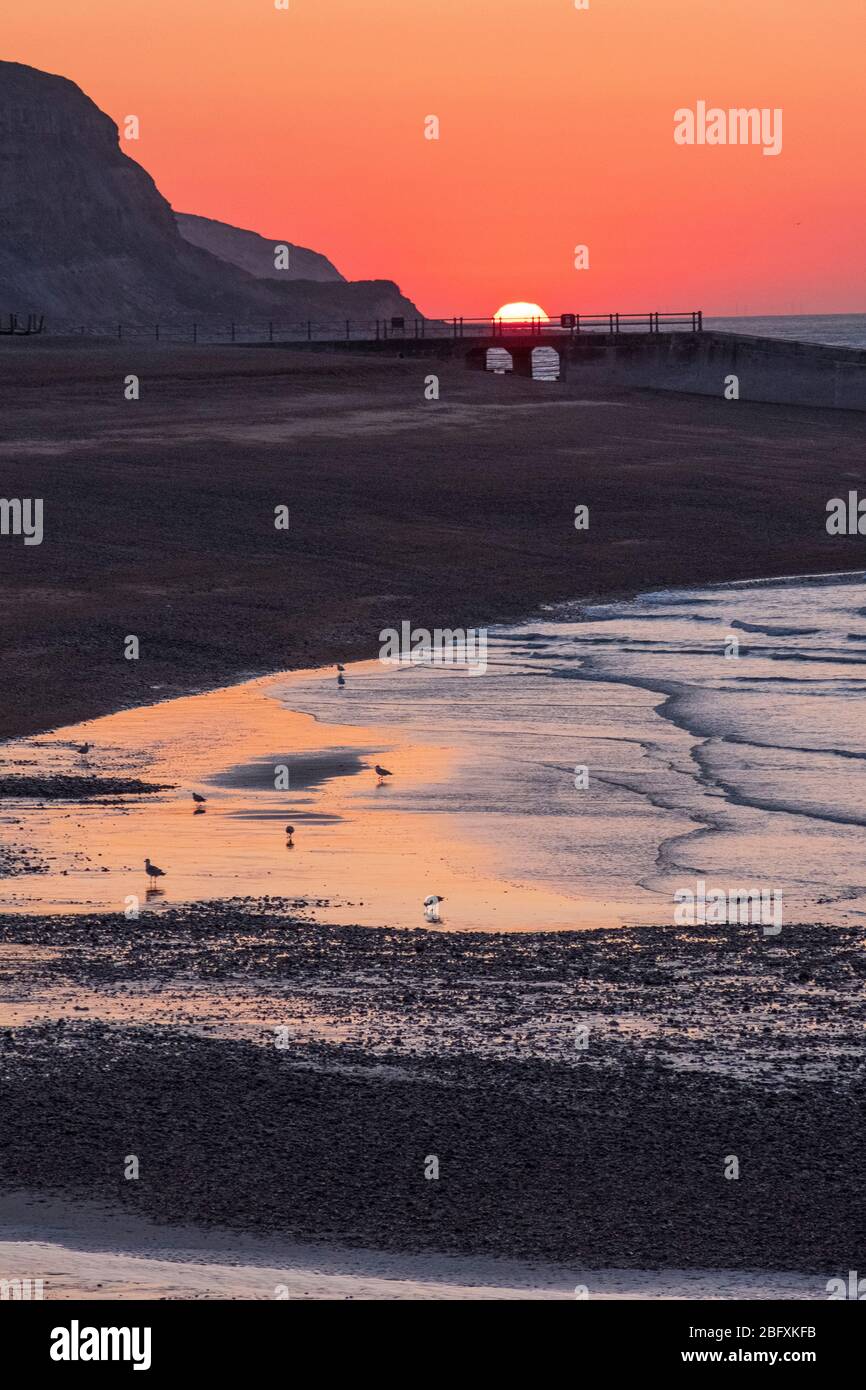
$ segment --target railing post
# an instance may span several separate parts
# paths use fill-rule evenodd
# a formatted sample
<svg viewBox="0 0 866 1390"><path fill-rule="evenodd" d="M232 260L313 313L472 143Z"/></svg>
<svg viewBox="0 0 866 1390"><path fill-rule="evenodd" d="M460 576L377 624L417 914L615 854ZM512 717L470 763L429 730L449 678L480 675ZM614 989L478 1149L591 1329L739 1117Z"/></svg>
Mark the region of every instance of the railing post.
<svg viewBox="0 0 866 1390"><path fill-rule="evenodd" d="M613 314L609 314L609 330L611 337L614 332L614 318Z"/></svg>
<svg viewBox="0 0 866 1390"><path fill-rule="evenodd" d="M616 322L615 332L619 335L620 327L620 317L619 313L615 313L615 324Z"/></svg>
<svg viewBox="0 0 866 1390"><path fill-rule="evenodd" d="M703 331L703 325L702 321L703 317L702 311L698 311L698 331L701 332Z"/></svg>

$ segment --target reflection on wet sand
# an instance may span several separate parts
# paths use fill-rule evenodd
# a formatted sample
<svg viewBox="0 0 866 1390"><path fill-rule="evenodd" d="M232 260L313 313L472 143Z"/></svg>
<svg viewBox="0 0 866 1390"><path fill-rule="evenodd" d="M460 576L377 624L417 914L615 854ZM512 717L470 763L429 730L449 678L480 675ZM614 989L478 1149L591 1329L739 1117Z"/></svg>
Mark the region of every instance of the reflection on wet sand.
<svg viewBox="0 0 866 1390"><path fill-rule="evenodd" d="M285 690L293 678L280 677L112 715L77 728L5 745L0 771L50 779L64 774L79 757L81 736L86 730L90 775L97 780L129 775L172 788L140 796L91 796L82 802L32 797L10 801L0 826L4 839L37 847L47 872L3 878L0 909L18 911L139 911L192 901L277 895L318 904L324 921L415 926L434 920L425 901L432 893L450 899L449 925L467 930L575 926L575 902L540 885L523 888L501 881L488 848L463 844L457 824L444 815L412 807L416 792L447 783L454 753L377 728L330 725L284 707ZM319 675L303 673L307 697ZM395 808L388 801L399 780L401 804Z"/></svg>

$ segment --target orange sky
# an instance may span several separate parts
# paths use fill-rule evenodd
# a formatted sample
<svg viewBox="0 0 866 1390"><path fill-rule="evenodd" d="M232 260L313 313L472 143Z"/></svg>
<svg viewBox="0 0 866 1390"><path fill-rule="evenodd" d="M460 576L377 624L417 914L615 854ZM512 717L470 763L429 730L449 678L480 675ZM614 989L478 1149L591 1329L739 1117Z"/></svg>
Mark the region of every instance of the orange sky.
<svg viewBox="0 0 866 1390"><path fill-rule="evenodd" d="M73 78L115 120L138 114L142 138L123 147L146 167L172 205L303 244L329 255L347 277L393 277L427 314L490 314L506 299L536 300L550 312L705 308L720 313L865 311L866 182L864 178L866 3L861 0L590 0L589 11L575 11L574 0L289 0L289 12L275 10L274 0L43 0L6 8L1 55ZM676 146L673 111L701 99L712 105L783 108L784 146L776 159L753 147ZM572 268L576 244L589 246L590 270ZM424 117L439 116L440 140L424 139Z"/></svg>

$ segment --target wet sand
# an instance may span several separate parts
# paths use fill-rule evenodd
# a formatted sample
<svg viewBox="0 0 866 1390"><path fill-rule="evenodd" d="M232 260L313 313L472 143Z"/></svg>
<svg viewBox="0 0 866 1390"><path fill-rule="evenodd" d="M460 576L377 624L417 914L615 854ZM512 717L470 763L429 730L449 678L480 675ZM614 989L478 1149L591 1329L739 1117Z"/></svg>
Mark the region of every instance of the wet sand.
<svg viewBox="0 0 866 1390"><path fill-rule="evenodd" d="M1 445L5 496L44 499L44 541L36 547L10 536L0 547L0 676L4 692L0 737L36 731L257 673L376 655L380 630L407 620L429 628L479 625L536 611L541 602L610 596L654 587L851 568L861 562L858 537L829 537L824 530L826 500L857 484L866 443L866 420L862 415L637 392L588 392L576 370L566 382L546 383L468 371L462 364L237 348L187 348L139 343L104 345L9 339L0 344L0 387L9 402ZM122 380L131 371L141 376L141 400L125 401ZM431 371L440 378L440 400L424 401L424 380ZM574 506L590 506L590 530L574 532ZM140 659L124 660L124 638L140 637ZM273 527L277 505L290 508L290 531Z"/></svg>
<svg viewBox="0 0 866 1390"><path fill-rule="evenodd" d="M856 1266L866 1227L860 1168L862 1132L863 932L793 927L771 945L752 927L503 935L317 927L273 903L172 912L130 923L121 917L3 917L0 1096L4 1119L3 1187L113 1203L148 1221L392 1251L537 1260L584 1268L777 1270L830 1275ZM137 1181L122 1176L130 1154L141 1163ZM731 1155L739 1158L739 1179L724 1178ZM439 1179L424 1178L432 1157L439 1161Z"/></svg>
<svg viewBox="0 0 866 1390"><path fill-rule="evenodd" d="M451 930L554 930L601 925L662 911L657 899L619 903L586 884L556 885L530 873L527 857L511 848L523 838L519 803L512 818L496 814L497 844L484 843L482 814L463 814L455 779L457 765L482 766L479 744L453 743L450 730L430 727L422 740L383 710L379 724L357 723L363 688L392 682L399 703L413 700L401 672L377 662L347 666L345 698L333 709L334 669L270 678L131 710L32 739L7 742L0 750L0 843L8 842L13 871L0 875L0 910L45 913L115 911L134 897L143 911L158 911L180 904L275 894L315 910L317 919L337 924L405 927L424 922L422 902L431 891L444 897L440 916ZM157 888L147 885L143 855L167 869ZM394 775L381 783L373 770L378 759L388 763ZM297 698L322 711L320 715L291 708ZM289 786L274 788L277 768L284 768ZM293 843L287 844L286 823L295 825ZM196 806L191 792L208 797Z"/></svg>
<svg viewBox="0 0 866 1390"><path fill-rule="evenodd" d="M8 1279L42 1279L42 1297L53 1300L182 1299L502 1300L621 1299L817 1299L825 1296L825 1281L813 1275L722 1270L592 1270L546 1263L428 1253L395 1255L369 1249L290 1243L219 1230L206 1233L195 1227L158 1227L114 1208L91 1203L72 1203L14 1193L0 1199L0 1271Z"/></svg>

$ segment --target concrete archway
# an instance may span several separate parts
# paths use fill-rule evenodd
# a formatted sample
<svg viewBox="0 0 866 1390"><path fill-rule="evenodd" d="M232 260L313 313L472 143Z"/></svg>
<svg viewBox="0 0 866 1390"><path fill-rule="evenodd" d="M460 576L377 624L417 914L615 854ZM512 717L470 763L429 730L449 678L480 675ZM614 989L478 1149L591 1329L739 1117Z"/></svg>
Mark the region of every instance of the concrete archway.
<svg viewBox="0 0 866 1390"><path fill-rule="evenodd" d="M559 353L552 346L538 346L533 349L531 358L532 376L533 380L550 381L559 380L561 373L561 361Z"/></svg>
<svg viewBox="0 0 866 1390"><path fill-rule="evenodd" d="M505 349L497 347L487 349L486 358L486 370L501 374L514 370L514 363L511 353Z"/></svg>

